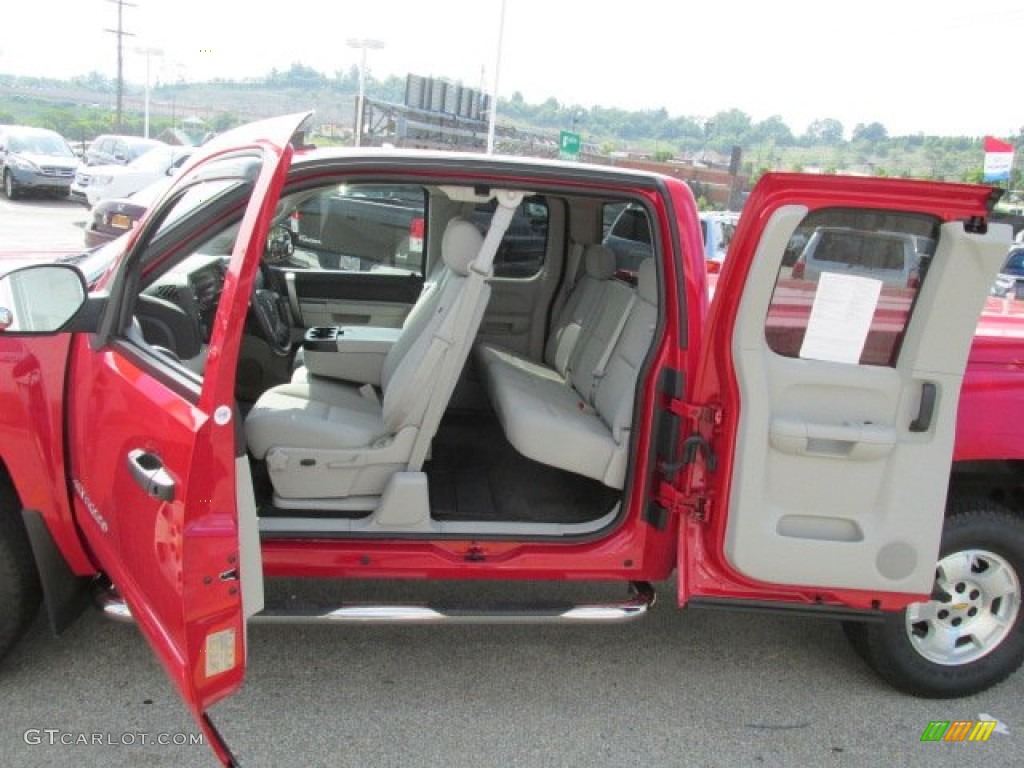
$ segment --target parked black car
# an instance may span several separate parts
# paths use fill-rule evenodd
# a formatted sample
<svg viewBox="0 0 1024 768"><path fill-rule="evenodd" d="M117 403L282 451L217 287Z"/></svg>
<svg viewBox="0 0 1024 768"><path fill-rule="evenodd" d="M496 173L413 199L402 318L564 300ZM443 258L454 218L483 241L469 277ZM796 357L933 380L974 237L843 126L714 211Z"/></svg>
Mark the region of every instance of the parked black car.
<svg viewBox="0 0 1024 768"><path fill-rule="evenodd" d="M170 183L169 179L156 182L125 198L112 198L100 201L90 210L90 217L85 226L84 235L86 246L92 248L110 241L133 229L149 207L159 199Z"/></svg>

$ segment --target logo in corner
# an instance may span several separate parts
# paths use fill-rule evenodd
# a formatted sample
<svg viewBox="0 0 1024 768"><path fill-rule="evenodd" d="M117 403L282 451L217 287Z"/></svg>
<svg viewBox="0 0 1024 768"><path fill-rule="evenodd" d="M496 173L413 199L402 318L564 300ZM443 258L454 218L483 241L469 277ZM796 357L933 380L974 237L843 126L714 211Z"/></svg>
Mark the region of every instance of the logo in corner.
<svg viewBox="0 0 1024 768"><path fill-rule="evenodd" d="M981 742L988 741L991 735L995 731L998 721L992 720L980 720L976 721L930 721L919 739L923 742L930 742L943 741L952 742L975 741Z"/></svg>

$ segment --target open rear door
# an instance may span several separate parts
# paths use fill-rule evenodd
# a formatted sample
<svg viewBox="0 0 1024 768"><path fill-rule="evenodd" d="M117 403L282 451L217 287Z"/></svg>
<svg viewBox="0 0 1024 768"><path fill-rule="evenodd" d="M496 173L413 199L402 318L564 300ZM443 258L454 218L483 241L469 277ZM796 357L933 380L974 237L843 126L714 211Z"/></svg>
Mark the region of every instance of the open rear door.
<svg viewBox="0 0 1024 768"><path fill-rule="evenodd" d="M1009 231L985 222L988 188L920 182L770 174L759 184L746 206L710 311L692 402L717 422L710 445L718 461L714 472L703 458L691 471L703 476L699 509L711 509L704 529L705 551L738 595L779 594L782 585L828 592L927 594L933 583L953 448L959 390L979 313L1009 243Z"/></svg>
<svg viewBox="0 0 1024 768"><path fill-rule="evenodd" d="M99 335L73 340L68 413L68 441L76 516L81 532L224 764L235 763L206 714L207 708L240 688L245 667L245 616L262 609L261 568L255 506L235 396L235 380L242 329L269 226L291 157L289 142L305 114L248 125L214 141L199 162L186 169L149 217L112 278L111 299ZM193 264L196 257L223 270L223 287L206 342L209 354L199 376L145 336L138 318L147 284L178 265ZM198 243L219 232L226 227L229 257L207 256Z"/></svg>

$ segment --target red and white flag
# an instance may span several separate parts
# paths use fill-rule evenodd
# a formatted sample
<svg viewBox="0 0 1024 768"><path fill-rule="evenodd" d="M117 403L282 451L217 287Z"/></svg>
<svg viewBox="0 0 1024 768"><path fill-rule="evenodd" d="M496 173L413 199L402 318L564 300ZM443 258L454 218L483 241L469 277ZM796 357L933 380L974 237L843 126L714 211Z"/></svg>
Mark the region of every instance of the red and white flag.
<svg viewBox="0 0 1024 768"><path fill-rule="evenodd" d="M984 139L984 149L985 150L983 181L1001 181L1009 179L1014 157L1014 146L1010 143L999 140L988 135Z"/></svg>

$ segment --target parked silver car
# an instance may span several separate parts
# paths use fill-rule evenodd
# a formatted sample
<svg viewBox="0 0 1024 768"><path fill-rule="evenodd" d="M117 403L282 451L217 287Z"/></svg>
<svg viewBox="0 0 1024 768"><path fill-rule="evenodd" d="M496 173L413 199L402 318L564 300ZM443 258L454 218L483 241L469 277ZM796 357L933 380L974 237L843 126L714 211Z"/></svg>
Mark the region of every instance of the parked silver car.
<svg viewBox="0 0 1024 768"><path fill-rule="evenodd" d="M8 199L14 200L31 190L63 197L67 196L79 160L65 139L56 132L45 129L15 125L0 126L0 171L4 193Z"/></svg>

